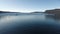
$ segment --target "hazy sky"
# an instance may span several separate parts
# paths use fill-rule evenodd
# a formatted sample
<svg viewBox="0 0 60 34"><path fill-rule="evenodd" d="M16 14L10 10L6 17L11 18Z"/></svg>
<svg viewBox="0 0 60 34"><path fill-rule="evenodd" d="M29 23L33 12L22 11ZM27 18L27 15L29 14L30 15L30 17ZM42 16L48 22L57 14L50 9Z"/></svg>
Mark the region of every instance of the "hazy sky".
<svg viewBox="0 0 60 34"><path fill-rule="evenodd" d="M0 0L0 10L6 11L10 11L21 12L28 12L39 11L43 11L47 9L49 9L60 8L60 0Z"/></svg>

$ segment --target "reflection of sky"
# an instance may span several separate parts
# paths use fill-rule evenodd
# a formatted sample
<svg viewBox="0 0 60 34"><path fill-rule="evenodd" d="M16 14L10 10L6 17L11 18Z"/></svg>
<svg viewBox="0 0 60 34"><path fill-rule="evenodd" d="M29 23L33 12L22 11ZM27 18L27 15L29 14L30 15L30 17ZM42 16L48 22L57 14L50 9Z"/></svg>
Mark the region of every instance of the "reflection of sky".
<svg viewBox="0 0 60 34"><path fill-rule="evenodd" d="M9 22L13 20L27 20L27 19L36 19L36 18L44 19L44 15L39 16L40 15L2 16L2 18L0 19L0 22ZM38 17L37 17L38 16Z"/></svg>
<svg viewBox="0 0 60 34"><path fill-rule="evenodd" d="M38 17L35 15L27 15L29 16L25 15L20 15L22 16L6 16L0 19L0 26L6 26L10 24L11 25L12 25L16 24L17 26L18 22L22 23L30 20L32 21L37 20L37 21L40 20L41 20L41 21L45 19L44 16L39 17L39 14ZM15 24L15 22L16 22L16 23Z"/></svg>
<svg viewBox="0 0 60 34"><path fill-rule="evenodd" d="M59 22L57 21L52 18L53 19L49 18L51 19L45 17L45 15L20 15L18 16L3 16L0 20L0 31L2 28L2 30L6 28L7 27L8 28L12 27L10 28L15 27L19 25L20 26L26 24L38 24L36 23L42 24L40 23L45 24L53 24L51 25L56 24L56 22ZM57 23L57 24L58 24L58 23ZM59 25L60 25L60 24L59 24Z"/></svg>
<svg viewBox="0 0 60 34"><path fill-rule="evenodd" d="M4 16L0 19L0 31L2 31L0 33L2 32L2 33L7 31L10 31L10 29L13 29L15 31L14 29L15 27L22 27L22 28L25 30L25 28L26 26L33 26L33 27L36 26L37 27L37 26L40 27L42 25L42 27L46 28L45 26L49 26L48 28L50 28L50 25L51 25L51 27L55 27L56 28L57 26L56 25L60 25L59 23L56 24L55 22L57 22L54 20L54 22L53 22L53 19L49 19L45 17L45 15L19 15L19 16ZM60 27L60 26L58 26L58 28L57 29ZM30 21L32 21L30 22ZM22 27L22 26L24 26ZM26 22L27 21L27 22ZM45 25L44 24L45 24ZM24 27L24 28L23 28Z"/></svg>
<svg viewBox="0 0 60 34"><path fill-rule="evenodd" d="M39 11L43 11L47 9L60 8L60 0L0 0L0 10L7 11L13 11L17 12L15 11L22 12L26 12Z"/></svg>

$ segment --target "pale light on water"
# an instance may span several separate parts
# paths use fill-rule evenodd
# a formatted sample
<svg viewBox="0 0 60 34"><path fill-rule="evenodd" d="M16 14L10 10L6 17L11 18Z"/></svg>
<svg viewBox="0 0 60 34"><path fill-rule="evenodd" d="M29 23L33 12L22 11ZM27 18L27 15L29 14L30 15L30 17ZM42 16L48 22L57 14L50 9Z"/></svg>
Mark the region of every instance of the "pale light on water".
<svg viewBox="0 0 60 34"><path fill-rule="evenodd" d="M60 24L59 24L60 22L59 22L60 20L57 19L54 19L53 17L49 17L49 16L44 15L43 13L42 15L18 15L18 16L16 16L14 15L14 16L2 16L0 17L0 30L1 31L0 34L19 34L20 33L21 34L21 33L24 34L25 33L26 34L27 33L27 34L33 34L35 32L35 33L41 33L41 31L46 33L49 32L49 33L54 31L54 32L57 32L58 30L60 30L59 28L60 28ZM57 31L54 30L57 30ZM26 32L26 33L25 32ZM29 32L29 33L28 33Z"/></svg>

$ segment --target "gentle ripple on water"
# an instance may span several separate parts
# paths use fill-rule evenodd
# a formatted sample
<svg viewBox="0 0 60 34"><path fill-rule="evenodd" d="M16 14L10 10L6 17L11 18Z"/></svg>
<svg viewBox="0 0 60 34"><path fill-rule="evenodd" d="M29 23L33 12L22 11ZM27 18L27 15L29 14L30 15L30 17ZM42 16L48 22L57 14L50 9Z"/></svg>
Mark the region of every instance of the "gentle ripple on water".
<svg viewBox="0 0 60 34"><path fill-rule="evenodd" d="M0 19L0 34L59 34L60 32L60 20L56 19L52 18L54 17L49 17L45 15L20 15L16 16L1 16Z"/></svg>

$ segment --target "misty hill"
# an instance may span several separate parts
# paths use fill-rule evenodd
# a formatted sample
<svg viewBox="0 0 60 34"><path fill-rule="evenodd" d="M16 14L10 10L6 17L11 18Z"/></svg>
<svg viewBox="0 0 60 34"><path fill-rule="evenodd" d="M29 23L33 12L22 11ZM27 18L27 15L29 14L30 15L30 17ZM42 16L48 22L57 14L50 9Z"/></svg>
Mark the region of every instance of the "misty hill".
<svg viewBox="0 0 60 34"><path fill-rule="evenodd" d="M4 11L0 11L0 16L7 15L17 15L21 13L19 12L14 12Z"/></svg>
<svg viewBox="0 0 60 34"><path fill-rule="evenodd" d="M17 13L19 12L14 12L4 11L0 11L0 13Z"/></svg>
<svg viewBox="0 0 60 34"><path fill-rule="evenodd" d="M33 12L30 13L43 13L45 12L40 12L37 11Z"/></svg>

